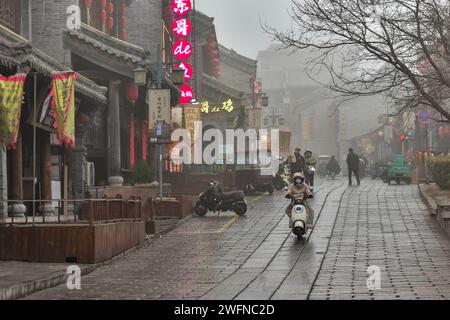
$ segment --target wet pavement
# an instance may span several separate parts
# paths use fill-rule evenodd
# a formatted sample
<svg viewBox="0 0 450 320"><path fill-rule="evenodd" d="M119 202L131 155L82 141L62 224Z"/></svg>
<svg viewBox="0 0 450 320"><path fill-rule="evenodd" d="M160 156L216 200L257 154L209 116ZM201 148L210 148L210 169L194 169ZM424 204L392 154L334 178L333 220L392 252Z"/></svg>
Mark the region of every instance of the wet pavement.
<svg viewBox="0 0 450 320"><path fill-rule="evenodd" d="M450 298L450 240L439 228L420 199L417 186L388 186L378 181L363 180L361 187L347 187L345 178L333 180L319 180L315 189L316 193L311 205L315 211L315 227L302 242L289 232L288 219L284 212L287 202L282 191L271 195L261 195L247 198L251 208L243 218L230 213L218 215L210 213L205 217L192 217L164 236L149 242L144 248L82 277L82 290L70 291L63 285L35 293L25 299L383 299ZM367 266L378 265L380 272L380 290L369 290L366 283L368 278Z"/></svg>

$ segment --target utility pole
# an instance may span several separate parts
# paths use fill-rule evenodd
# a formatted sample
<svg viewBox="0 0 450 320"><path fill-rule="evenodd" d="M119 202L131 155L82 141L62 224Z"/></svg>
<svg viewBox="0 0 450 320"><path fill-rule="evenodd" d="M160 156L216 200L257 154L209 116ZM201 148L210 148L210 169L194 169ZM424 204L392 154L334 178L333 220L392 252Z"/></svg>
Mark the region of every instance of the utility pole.
<svg viewBox="0 0 450 320"><path fill-rule="evenodd" d="M159 175L159 190L160 198L163 198L163 163L162 144L158 142L158 147ZM162 71L161 46L162 45L158 44L157 53L157 88L160 89L162 88ZM162 132L162 129L163 123L159 121L157 123L157 132L160 127Z"/></svg>

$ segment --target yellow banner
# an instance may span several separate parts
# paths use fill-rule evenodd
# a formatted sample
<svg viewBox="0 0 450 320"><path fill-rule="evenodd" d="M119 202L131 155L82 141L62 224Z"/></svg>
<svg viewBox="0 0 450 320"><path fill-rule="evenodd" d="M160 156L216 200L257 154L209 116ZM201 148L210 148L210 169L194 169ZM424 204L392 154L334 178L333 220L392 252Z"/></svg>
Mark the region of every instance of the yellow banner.
<svg viewBox="0 0 450 320"><path fill-rule="evenodd" d="M22 100L24 84L26 79L26 74L16 74L18 75L7 77L0 75L0 142L10 147L14 148L17 140L18 131L20 123Z"/></svg>
<svg viewBox="0 0 450 320"><path fill-rule="evenodd" d="M57 130L59 141L69 147L74 147L75 143L75 104L74 87L76 76L74 72L68 73L56 74L52 75L52 84L53 106L55 109L55 113L56 119L55 123Z"/></svg>
<svg viewBox="0 0 450 320"><path fill-rule="evenodd" d="M184 114L184 128L188 130L190 134L191 138L191 142L193 143L198 139L201 134L201 132L202 128L200 127L201 115L201 107L199 106L187 106L183 108Z"/></svg>

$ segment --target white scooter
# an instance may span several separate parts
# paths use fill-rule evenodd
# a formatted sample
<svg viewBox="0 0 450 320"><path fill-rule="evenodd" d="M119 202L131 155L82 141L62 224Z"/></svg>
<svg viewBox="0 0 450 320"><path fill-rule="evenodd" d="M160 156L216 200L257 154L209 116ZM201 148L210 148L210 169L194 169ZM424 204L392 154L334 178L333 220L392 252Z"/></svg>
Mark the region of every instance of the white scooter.
<svg viewBox="0 0 450 320"><path fill-rule="evenodd" d="M291 229L292 233L296 235L298 240L302 239L303 235L307 233L308 229L312 229L313 225L312 223L314 220L314 213L312 209L307 209L305 204L308 199L313 198L313 195L306 196L306 198L304 194L297 194L293 195L287 194L286 198L290 199L293 205L291 212L289 225Z"/></svg>

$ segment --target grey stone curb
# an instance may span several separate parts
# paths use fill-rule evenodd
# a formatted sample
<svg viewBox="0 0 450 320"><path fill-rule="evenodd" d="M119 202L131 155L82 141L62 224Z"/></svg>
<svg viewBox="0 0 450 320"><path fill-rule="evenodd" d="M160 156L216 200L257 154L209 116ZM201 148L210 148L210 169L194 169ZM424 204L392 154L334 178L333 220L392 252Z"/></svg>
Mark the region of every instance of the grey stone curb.
<svg viewBox="0 0 450 320"><path fill-rule="evenodd" d="M422 185L423 184L419 184L418 187L420 195L422 199L428 208L430 212L431 215L436 216L437 214L437 205L435 201L431 197L427 196L423 190Z"/></svg>

